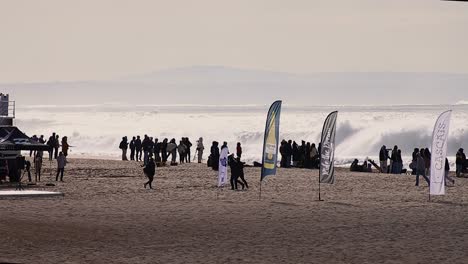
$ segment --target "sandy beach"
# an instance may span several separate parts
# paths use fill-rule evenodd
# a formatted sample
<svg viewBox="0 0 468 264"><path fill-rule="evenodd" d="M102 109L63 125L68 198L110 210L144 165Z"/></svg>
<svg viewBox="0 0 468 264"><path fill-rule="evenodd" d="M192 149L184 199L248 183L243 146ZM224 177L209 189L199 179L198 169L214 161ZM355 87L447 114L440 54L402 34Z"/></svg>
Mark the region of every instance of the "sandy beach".
<svg viewBox="0 0 468 264"><path fill-rule="evenodd" d="M352 173L345 169L337 169L336 185L321 185L324 202L317 201L318 171L301 169L279 169L276 176L266 178L262 187L262 200L259 200L259 168L246 168L246 178L250 186L248 191L219 190L215 187L217 174L204 164L184 164L174 167L158 168L153 190L143 189L145 179L138 163L106 160L70 159L63 182L51 188L44 185L52 180L47 170L42 181L34 188L62 192L66 195L62 198L9 199L0 201L0 262L19 263L468 263L468 226L468 179L456 179L456 187L447 188L447 195L428 202L428 188L424 181L420 187L414 187L414 176L401 176L378 174Z"/></svg>

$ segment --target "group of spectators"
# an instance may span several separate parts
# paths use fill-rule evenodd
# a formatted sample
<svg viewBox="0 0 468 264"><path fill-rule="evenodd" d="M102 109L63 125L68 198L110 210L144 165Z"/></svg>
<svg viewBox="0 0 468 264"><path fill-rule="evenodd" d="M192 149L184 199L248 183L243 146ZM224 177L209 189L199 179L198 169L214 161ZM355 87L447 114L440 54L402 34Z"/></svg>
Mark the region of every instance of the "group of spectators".
<svg viewBox="0 0 468 264"><path fill-rule="evenodd" d="M416 186L419 186L419 177L422 176L429 185L430 183L429 179L431 164L431 153L429 148L415 148L412 154L412 160L408 167L412 170L412 175L416 175ZM385 145L380 150L379 156L380 162L380 169L382 173L400 174L407 171L403 169L403 164L401 150L396 146L392 149L387 149ZM466 167L468 166L465 155L461 147L456 154L456 176L461 177L462 173L466 172ZM446 183L450 181L453 185L455 181L449 176L450 164L446 157L444 166ZM388 167L388 160L390 160L390 164ZM392 151L390 156L388 151Z"/></svg>
<svg viewBox="0 0 468 264"><path fill-rule="evenodd" d="M130 151L130 160L135 161L143 161L143 166L146 166L150 159L154 159L155 163L164 166L170 157L170 165L177 165L177 154L179 157L179 163L189 163L192 161L191 156L191 149L193 145L188 137L182 137L178 144L173 137L170 141L166 138L161 141L157 138L149 137L148 135L144 135L143 141L139 136L134 136L130 142L126 136L122 138L119 147L122 151L122 160L128 160L127 155L128 148ZM203 138L200 138L196 143L196 152L194 158L197 157L198 163L202 162L204 149Z"/></svg>
<svg viewBox="0 0 468 264"><path fill-rule="evenodd" d="M318 169L320 164L320 156L321 144L319 144L317 148L314 143L306 142L303 139L300 146L295 141L289 140L287 141L283 139L280 145L279 150L281 157L280 166L285 168L289 168L294 167L303 168Z"/></svg>

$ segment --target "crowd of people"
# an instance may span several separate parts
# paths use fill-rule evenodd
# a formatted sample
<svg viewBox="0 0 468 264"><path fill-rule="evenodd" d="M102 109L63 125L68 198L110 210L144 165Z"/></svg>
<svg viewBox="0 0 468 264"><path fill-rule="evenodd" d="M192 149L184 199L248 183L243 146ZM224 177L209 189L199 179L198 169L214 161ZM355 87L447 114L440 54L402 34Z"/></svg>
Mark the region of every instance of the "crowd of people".
<svg viewBox="0 0 468 264"><path fill-rule="evenodd" d="M419 186L419 179L421 175L428 184L431 184L429 179L431 164L431 153L429 148L415 148L412 154L412 160L408 167L412 170L411 174L416 176L416 186ZM380 166L380 172L384 173L399 174L406 172L403 168L403 162L401 152L397 145L392 149L387 149L385 145L381 147L379 154ZM461 178L462 173L466 172L467 163L465 155L461 147L456 154L456 176ZM444 167L446 184L449 183L455 184L455 180L449 176L450 164L446 157ZM391 150L391 155L388 154Z"/></svg>
<svg viewBox="0 0 468 264"><path fill-rule="evenodd" d="M150 137L146 134L142 140L139 136L133 136L129 142L127 136L123 137L119 145L119 148L122 152L122 160L126 161L129 160L127 156L129 148L130 150L130 161L143 161L143 166L146 166L150 158L153 158L158 166L162 166L166 165L166 162L170 161L170 165L174 166L180 163L192 163L191 152L193 145L188 137L182 137L178 144L177 143L175 137L170 140L166 138L161 141L156 138ZM204 150L203 139L200 137L196 144L196 150L193 159L197 158L198 163L202 163ZM179 158L179 163L177 163L177 155Z"/></svg>
<svg viewBox="0 0 468 264"><path fill-rule="evenodd" d="M319 142L318 148L314 143L306 142L303 139L300 146L295 141L289 140L287 141L283 139L280 145L279 150L280 156L281 154L280 166L284 168L289 168L294 167L301 168L318 169L320 164L320 155L321 145Z"/></svg>

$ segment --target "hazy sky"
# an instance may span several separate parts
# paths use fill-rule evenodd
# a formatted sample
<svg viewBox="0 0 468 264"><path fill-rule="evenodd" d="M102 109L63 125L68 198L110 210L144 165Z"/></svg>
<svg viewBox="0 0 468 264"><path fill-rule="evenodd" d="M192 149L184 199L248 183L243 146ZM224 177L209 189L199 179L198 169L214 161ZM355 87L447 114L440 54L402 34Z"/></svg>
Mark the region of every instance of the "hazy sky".
<svg viewBox="0 0 468 264"><path fill-rule="evenodd" d="M162 69L195 65L221 65L233 67L300 73L339 71L448 72L468 73L468 3L431 0L358 0L324 1L304 0L185 0L152 1L132 0L125 1L111 0L40 0L0 0L0 82L27 82L69 80L106 79L155 71Z"/></svg>

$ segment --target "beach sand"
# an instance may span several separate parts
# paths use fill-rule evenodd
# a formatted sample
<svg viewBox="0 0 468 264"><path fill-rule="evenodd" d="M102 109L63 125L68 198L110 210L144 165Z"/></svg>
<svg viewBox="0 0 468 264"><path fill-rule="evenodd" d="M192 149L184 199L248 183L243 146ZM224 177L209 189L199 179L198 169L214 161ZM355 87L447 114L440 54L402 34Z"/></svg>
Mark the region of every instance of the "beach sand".
<svg viewBox="0 0 468 264"><path fill-rule="evenodd" d="M259 200L259 168L246 168L246 178L250 186L249 191L232 191L228 188L221 190L216 188L217 174L204 164L184 164L174 167L158 168L153 190L143 189L145 178L138 163L103 160L70 159L63 182L52 188L44 185L52 180L47 171L37 189L64 192L64 198L0 199L0 262L25 263L468 263L468 179L456 179L456 187L447 188L447 196L433 197L429 203L427 184L422 180L421 187L415 187L414 176L401 176L378 174L352 173L345 169L337 169L335 185L321 185L323 202L318 202L318 170L278 169L277 175L265 178L262 188L262 200Z"/></svg>

